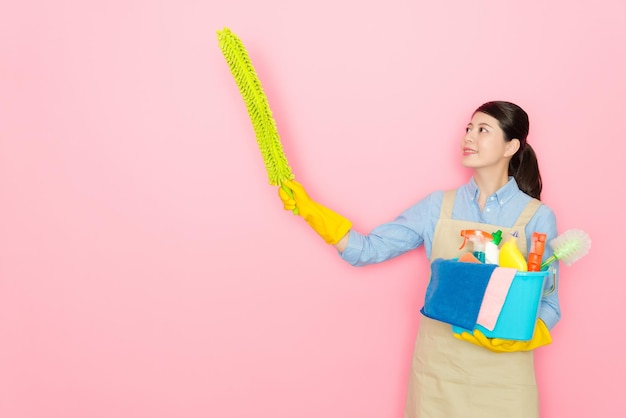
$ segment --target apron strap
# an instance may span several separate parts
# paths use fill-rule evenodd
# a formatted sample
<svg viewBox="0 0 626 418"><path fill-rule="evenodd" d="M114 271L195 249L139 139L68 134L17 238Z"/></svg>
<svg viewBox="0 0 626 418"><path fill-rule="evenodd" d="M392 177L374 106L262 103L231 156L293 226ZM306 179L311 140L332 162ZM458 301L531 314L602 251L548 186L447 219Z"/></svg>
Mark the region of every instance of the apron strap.
<svg viewBox="0 0 626 418"><path fill-rule="evenodd" d="M444 191L444 194L442 202L440 215L440 219L452 219L452 214L453 208L456 195L456 189L452 190Z"/></svg>
<svg viewBox="0 0 626 418"><path fill-rule="evenodd" d="M534 215L538 209L542 204L538 199L532 198L526 206L516 221L513 228L519 230L523 230Z"/></svg>

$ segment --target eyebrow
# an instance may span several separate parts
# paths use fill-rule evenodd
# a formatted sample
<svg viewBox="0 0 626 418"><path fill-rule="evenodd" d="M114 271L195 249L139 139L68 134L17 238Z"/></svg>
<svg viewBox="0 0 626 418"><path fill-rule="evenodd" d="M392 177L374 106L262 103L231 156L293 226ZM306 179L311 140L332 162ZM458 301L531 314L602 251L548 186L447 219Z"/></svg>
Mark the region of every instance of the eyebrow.
<svg viewBox="0 0 626 418"><path fill-rule="evenodd" d="M487 126L491 128L493 128L492 126L487 123L482 122L477 124L479 125L477 126ZM473 125L470 121L467 126L473 126Z"/></svg>

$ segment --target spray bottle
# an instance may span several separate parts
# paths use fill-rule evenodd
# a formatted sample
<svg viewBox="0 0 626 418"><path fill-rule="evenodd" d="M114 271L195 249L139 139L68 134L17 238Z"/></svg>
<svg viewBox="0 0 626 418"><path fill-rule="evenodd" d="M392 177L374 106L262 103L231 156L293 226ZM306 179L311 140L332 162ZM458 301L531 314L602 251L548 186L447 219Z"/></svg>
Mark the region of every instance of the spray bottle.
<svg viewBox="0 0 626 418"><path fill-rule="evenodd" d="M530 251L528 257L528 271L540 271L544 250L545 248L546 234L544 233L533 232L531 240L531 246Z"/></svg>
<svg viewBox="0 0 626 418"><path fill-rule="evenodd" d="M499 251L500 253L499 245L502 239L502 230L498 230L491 234L492 239L485 242L485 262L489 264L494 264L499 265Z"/></svg>
<svg viewBox="0 0 626 418"><path fill-rule="evenodd" d="M518 235L517 231L514 231L506 242L501 247L499 257L499 267L507 267L514 268L522 272L528 271L527 261L520 251L517 244L517 239Z"/></svg>
<svg viewBox="0 0 626 418"><path fill-rule="evenodd" d="M465 246L468 241L472 241L473 247L473 254L481 263L485 263L485 246L486 242L492 240L492 236L486 232L481 230L462 230L460 234L465 239L459 249L461 249Z"/></svg>

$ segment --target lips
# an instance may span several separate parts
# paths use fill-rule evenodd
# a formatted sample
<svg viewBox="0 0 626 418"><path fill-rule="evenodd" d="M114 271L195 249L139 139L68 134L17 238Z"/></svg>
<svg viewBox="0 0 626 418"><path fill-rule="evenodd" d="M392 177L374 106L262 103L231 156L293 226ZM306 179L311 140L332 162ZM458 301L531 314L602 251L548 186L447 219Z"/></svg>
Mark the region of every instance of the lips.
<svg viewBox="0 0 626 418"><path fill-rule="evenodd" d="M477 154L477 151L473 149L469 148L465 147L467 148L463 148L463 155L468 155Z"/></svg>

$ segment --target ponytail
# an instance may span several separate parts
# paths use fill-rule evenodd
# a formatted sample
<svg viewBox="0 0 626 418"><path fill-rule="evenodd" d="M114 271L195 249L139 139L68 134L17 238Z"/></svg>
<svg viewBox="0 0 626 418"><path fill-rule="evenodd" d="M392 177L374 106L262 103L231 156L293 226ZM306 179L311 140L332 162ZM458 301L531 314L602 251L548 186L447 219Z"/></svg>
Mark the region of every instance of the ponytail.
<svg viewBox="0 0 626 418"><path fill-rule="evenodd" d="M536 155L529 143L525 142L511 159L509 163L508 174L513 176L521 190L532 197L540 200L540 196L542 189L542 181L539 169L538 162Z"/></svg>

